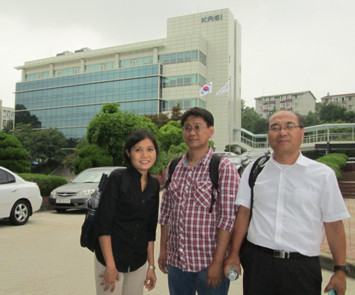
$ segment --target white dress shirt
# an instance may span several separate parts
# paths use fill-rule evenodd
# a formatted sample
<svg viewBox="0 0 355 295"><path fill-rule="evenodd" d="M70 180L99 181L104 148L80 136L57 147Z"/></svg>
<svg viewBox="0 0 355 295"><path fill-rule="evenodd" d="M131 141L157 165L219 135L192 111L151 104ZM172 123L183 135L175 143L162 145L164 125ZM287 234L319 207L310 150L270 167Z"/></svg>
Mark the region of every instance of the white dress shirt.
<svg viewBox="0 0 355 295"><path fill-rule="evenodd" d="M323 222L333 222L350 217L341 194L334 171L326 165L304 157L301 153L294 165L283 165L277 162L271 157L257 178L254 188L254 203L252 213L252 219L248 231L247 239L254 244L273 249L300 253L309 256L318 256L320 252L320 246L323 236ZM250 208L250 197L251 191L248 184L248 180L252 164L250 164L243 173L235 204Z"/></svg>

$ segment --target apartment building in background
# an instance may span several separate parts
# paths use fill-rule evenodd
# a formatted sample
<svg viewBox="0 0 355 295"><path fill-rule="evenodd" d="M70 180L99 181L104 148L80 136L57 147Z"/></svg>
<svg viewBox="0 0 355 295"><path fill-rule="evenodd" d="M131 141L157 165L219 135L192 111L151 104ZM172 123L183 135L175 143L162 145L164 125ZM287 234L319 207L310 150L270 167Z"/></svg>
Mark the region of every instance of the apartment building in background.
<svg viewBox="0 0 355 295"><path fill-rule="evenodd" d="M2 105L2 100L0 100L0 130L4 130L3 129L8 123L10 121L14 122L15 114L15 110L14 108L6 107Z"/></svg>
<svg viewBox="0 0 355 295"><path fill-rule="evenodd" d="M231 143L237 135L235 128L241 128L241 28L229 9L216 10L167 19L167 38L92 50L84 47L73 52L67 51L60 53L55 56L27 62L15 68L22 71L22 80L16 84L15 100L16 108L16 118L26 114L37 118L42 128L57 128L68 138L81 138L85 135L88 124L106 103L118 102L122 111L133 111L140 115L167 112L177 105L183 110L196 106L208 109L215 116L215 133L213 140L217 149L223 150L225 145ZM212 81L212 93L200 97L199 92L202 86ZM229 81L229 91L221 95L215 93Z"/></svg>
<svg viewBox="0 0 355 295"><path fill-rule="evenodd" d="M301 115L308 115L309 111L314 112L315 110L316 99L311 91L305 91L303 92L299 92L283 94L264 96L255 98L255 109L258 114L262 115L263 118L268 118L270 114L280 110L290 110L297 113Z"/></svg>
<svg viewBox="0 0 355 295"><path fill-rule="evenodd" d="M355 93L353 93L332 95L331 96L328 92L327 96L321 98L322 103L329 104L333 104L344 107L348 110L346 111L351 111L355 112Z"/></svg>

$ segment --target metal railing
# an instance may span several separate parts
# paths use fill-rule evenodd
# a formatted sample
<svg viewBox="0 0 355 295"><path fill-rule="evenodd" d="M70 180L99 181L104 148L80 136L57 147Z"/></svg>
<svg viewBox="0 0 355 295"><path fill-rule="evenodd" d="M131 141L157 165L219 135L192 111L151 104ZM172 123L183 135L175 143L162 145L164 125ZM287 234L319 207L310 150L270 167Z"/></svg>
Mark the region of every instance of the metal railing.
<svg viewBox="0 0 355 295"><path fill-rule="evenodd" d="M341 143L355 143L355 123L340 123L336 124L327 124L305 127L305 134L303 142L303 145L329 142L330 143L334 142ZM267 138L267 134L255 134L243 128L234 128L234 140L233 144L239 145L246 149L250 149L269 148L269 144Z"/></svg>

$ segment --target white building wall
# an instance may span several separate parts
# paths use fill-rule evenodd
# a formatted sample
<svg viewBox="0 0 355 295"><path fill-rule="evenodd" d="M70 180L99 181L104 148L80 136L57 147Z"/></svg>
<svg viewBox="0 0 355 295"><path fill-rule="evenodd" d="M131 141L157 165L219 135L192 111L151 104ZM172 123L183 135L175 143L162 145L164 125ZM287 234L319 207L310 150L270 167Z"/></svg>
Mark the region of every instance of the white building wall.
<svg viewBox="0 0 355 295"><path fill-rule="evenodd" d="M219 10L172 18L168 19L168 24L167 37L173 39L182 35L199 34L207 41L207 54L206 80L213 83L213 93L206 96L207 108L214 115L215 121L215 134L213 137L217 150L223 150L226 145L233 142L233 127L241 127L241 110L240 87L241 75L240 71L241 65L240 51L241 47L240 26L228 9ZM230 92L216 97L216 92L227 83L231 78L231 88Z"/></svg>
<svg viewBox="0 0 355 295"><path fill-rule="evenodd" d="M109 62L114 62L116 68L121 60L131 59L140 57L153 56L153 61L157 62L157 55L194 50L199 50L205 54L207 58L206 66L199 62L191 62L176 64L164 65L163 76L174 76L192 74L197 74L206 78L206 82L213 82L213 93L201 98L206 101L206 107L215 117L215 134L213 138L217 150L223 150L226 145L233 142L233 128L241 126L241 28L229 9L218 10L171 18L167 19L167 38L105 48L74 53L26 62L24 66L16 67L22 71L22 81L25 81L26 74L49 72L49 78L56 71L63 69L77 67L80 74L87 65ZM191 86L163 88L162 93L162 99L167 100L183 98L199 98L199 92L200 86ZM231 81L230 92L216 97L216 92L229 81Z"/></svg>

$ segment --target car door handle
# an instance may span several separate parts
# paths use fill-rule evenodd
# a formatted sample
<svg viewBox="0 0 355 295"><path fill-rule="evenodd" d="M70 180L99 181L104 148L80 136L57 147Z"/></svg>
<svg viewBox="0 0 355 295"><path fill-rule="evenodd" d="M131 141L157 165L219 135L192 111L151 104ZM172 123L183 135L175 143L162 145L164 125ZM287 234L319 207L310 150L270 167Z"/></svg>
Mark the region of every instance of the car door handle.
<svg viewBox="0 0 355 295"><path fill-rule="evenodd" d="M11 192L16 192L17 191L16 187L15 189L12 189Z"/></svg>

